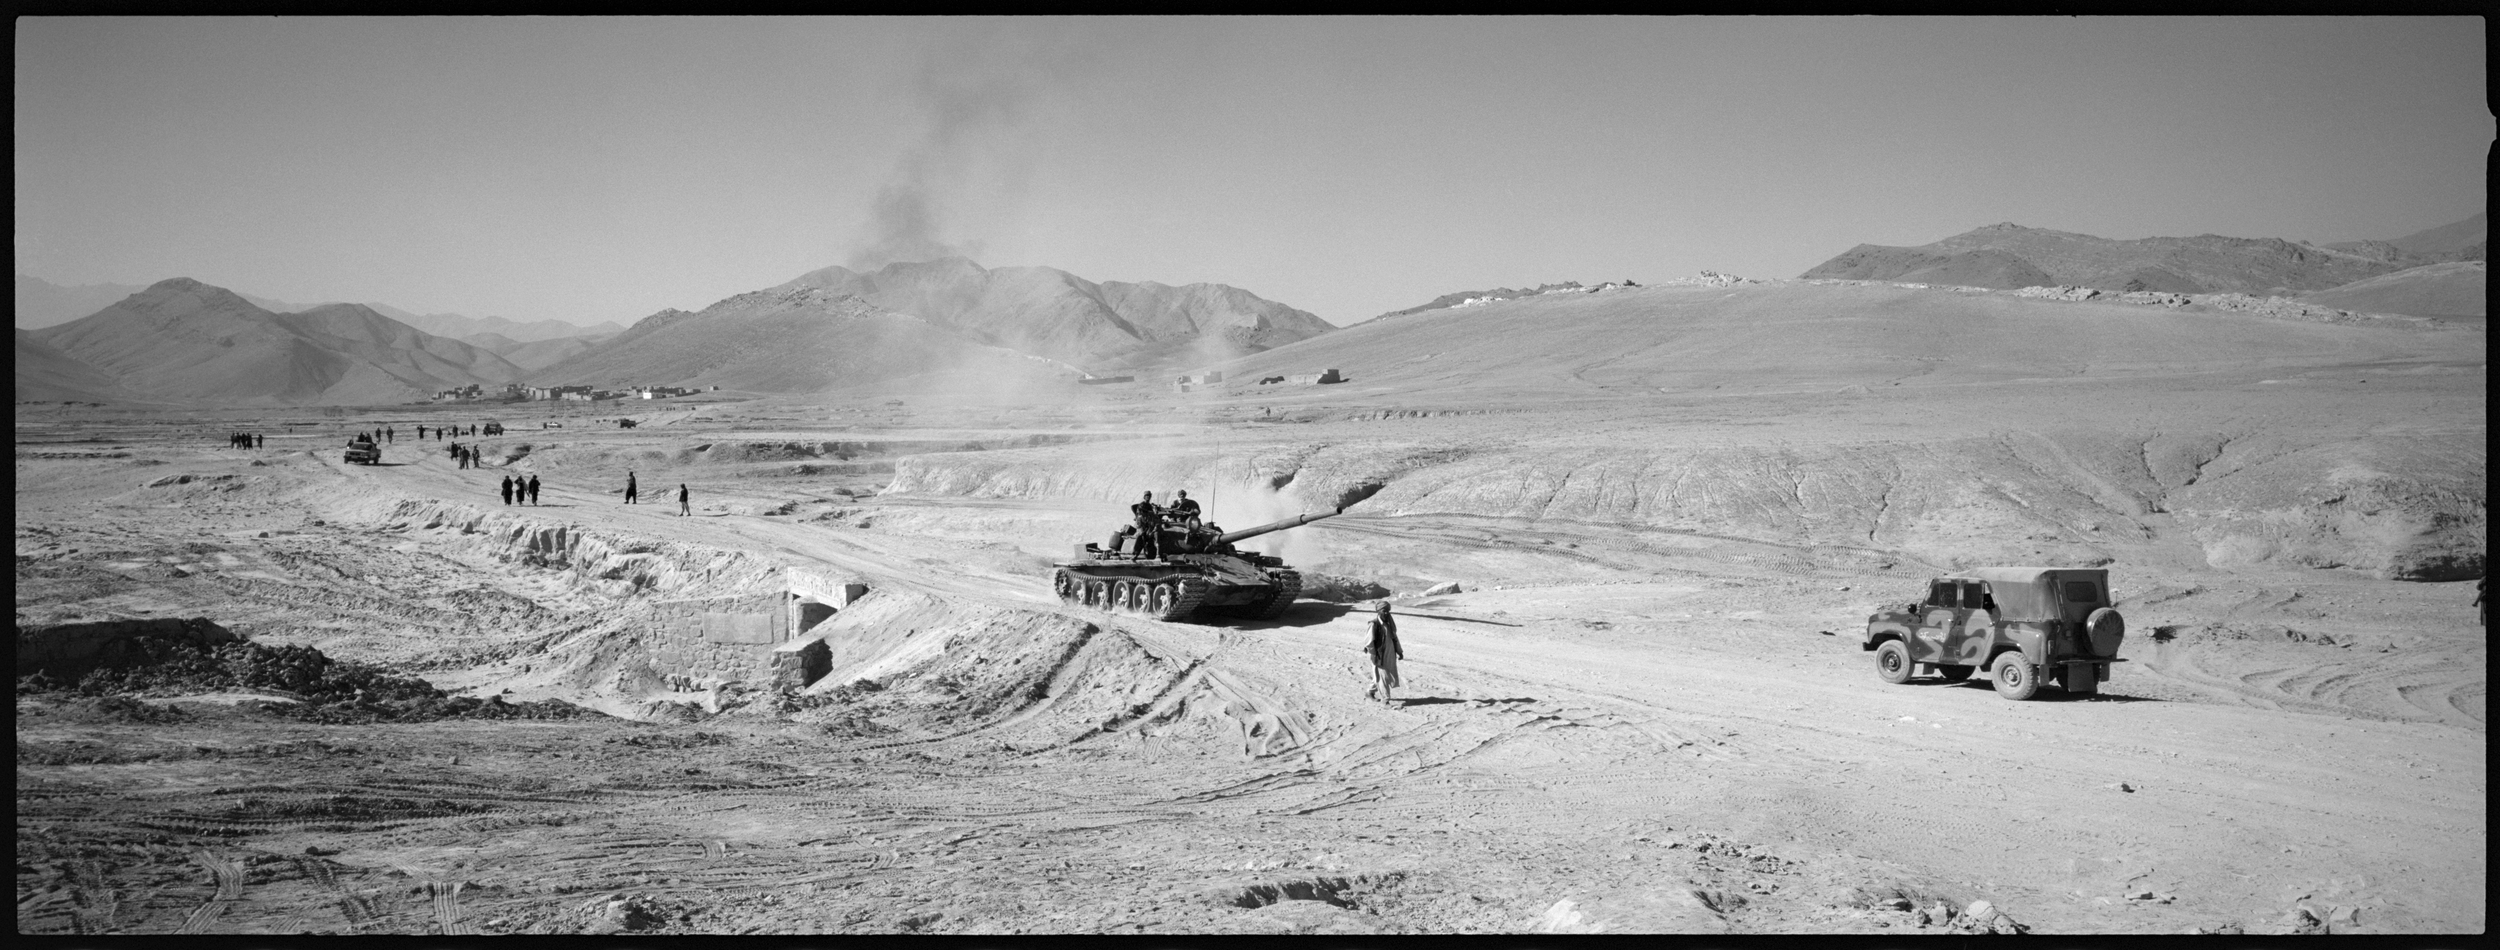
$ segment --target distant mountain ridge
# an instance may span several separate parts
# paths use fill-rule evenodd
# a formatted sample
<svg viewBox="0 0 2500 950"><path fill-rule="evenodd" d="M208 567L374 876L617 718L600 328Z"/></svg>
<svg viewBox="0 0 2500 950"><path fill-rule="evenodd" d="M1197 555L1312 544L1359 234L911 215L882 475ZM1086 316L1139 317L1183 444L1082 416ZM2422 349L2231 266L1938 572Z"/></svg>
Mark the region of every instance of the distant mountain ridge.
<svg viewBox="0 0 2500 950"><path fill-rule="evenodd" d="M459 339L482 333L496 333L520 344L580 336L596 339L622 332L625 328L609 320L587 327L552 319L524 322L498 316L472 317L457 313L417 314L385 303L367 302L362 305L392 319L437 336ZM22 273L16 275L16 326L23 329L40 329L82 318L148 288L138 285L106 284L64 286ZM301 304L230 290L239 297L271 313L295 313L339 303Z"/></svg>
<svg viewBox="0 0 2500 950"><path fill-rule="evenodd" d="M807 287L855 296L879 307L927 319L972 339L1046 357L1102 367L1137 365L1178 356L1207 363L1306 339L1338 329L1317 316L1228 285L1203 283L1174 286L1151 282L1096 282L1050 267L1006 267L991 269L961 257L890 265L862 274L839 266L824 267L772 288L775 292Z"/></svg>
<svg viewBox="0 0 2500 950"><path fill-rule="evenodd" d="M1045 377L1078 378L1076 369L976 341L932 321L883 309L856 296L814 287L794 287L750 292L722 300L701 311L663 310L635 323L627 331L533 375L534 381L550 385L585 384L606 388L646 385L716 386L752 392L815 392L918 375L951 374L1006 383Z"/></svg>
<svg viewBox="0 0 2500 950"><path fill-rule="evenodd" d="M2402 264L2414 265L2463 261L2487 261L2488 212L2478 212L2465 220L2387 241L2366 241L2334 243L2323 246Z"/></svg>
<svg viewBox="0 0 2500 950"><path fill-rule="evenodd" d="M2379 258L2271 238L2255 239L2209 235L2121 240L2000 223L1913 248L1862 244L1802 274L1803 279L1854 279L1951 284L2009 289L2035 285L2070 285L2114 291L2150 290L2183 293L2237 292L2262 295L2320 290L2400 269L2400 265Z"/></svg>
<svg viewBox="0 0 2500 950"><path fill-rule="evenodd" d="M142 398L212 404L378 404L421 399L441 389L468 385L497 386L520 379L525 371L501 357L466 343L429 334L358 304L329 304L294 313L274 313L233 292L185 277L162 281L86 317L31 333L29 337ZM74 368L53 367L61 373L75 374Z"/></svg>

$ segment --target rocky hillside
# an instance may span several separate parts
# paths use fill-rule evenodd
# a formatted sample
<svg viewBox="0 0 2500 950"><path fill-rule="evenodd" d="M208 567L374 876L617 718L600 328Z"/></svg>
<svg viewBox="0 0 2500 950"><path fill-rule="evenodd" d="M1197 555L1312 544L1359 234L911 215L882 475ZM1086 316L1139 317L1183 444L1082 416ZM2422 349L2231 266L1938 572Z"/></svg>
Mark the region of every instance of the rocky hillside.
<svg viewBox="0 0 2500 950"><path fill-rule="evenodd" d="M532 376L543 384L719 386L749 392L815 392L918 375L952 375L1007 387L1038 379L1075 378L1075 369L975 341L932 321L893 312L851 295L811 286L751 292L723 300L699 312L665 310L639 321L623 333Z"/></svg>
<svg viewBox="0 0 2500 950"><path fill-rule="evenodd" d="M2385 259L2271 238L2255 239L2210 235L2119 240L2000 223L1913 248L1862 244L1802 274L1806 278L1882 280L2011 289L2036 285L2068 285L2115 291L2151 290L2178 293L2236 292L2263 295L2320 290L2400 269Z"/></svg>
<svg viewBox="0 0 2500 950"><path fill-rule="evenodd" d="M35 339L27 329L15 330L16 350L14 389L16 402L132 402L134 395L115 384L109 376Z"/></svg>
<svg viewBox="0 0 2500 950"><path fill-rule="evenodd" d="M1174 357L1204 362L1267 349L1328 332L1336 327L1313 315L1226 285L1203 283L1175 286L1154 283L1094 282L1047 266L988 269L963 258L892 264L865 274L836 266L813 271L777 287L776 291L807 287L856 296L885 309L918 316L979 341L1095 368L1131 366Z"/></svg>
<svg viewBox="0 0 2500 950"><path fill-rule="evenodd" d="M165 280L87 317L34 333L34 338L145 398L214 404L378 404L419 399L441 389L473 384L496 386L519 379L523 371L506 360L469 344L428 334L355 304L324 305L301 313L274 314L232 292L187 278Z"/></svg>

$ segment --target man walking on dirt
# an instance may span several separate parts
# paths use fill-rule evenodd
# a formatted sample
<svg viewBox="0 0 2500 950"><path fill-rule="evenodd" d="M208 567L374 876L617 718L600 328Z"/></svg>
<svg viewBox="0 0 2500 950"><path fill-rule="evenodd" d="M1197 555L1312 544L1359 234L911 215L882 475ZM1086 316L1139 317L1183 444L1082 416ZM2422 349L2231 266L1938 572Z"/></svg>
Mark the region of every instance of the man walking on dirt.
<svg viewBox="0 0 2500 950"><path fill-rule="evenodd" d="M540 484L538 477L533 474L527 479L526 489L530 504L534 506L538 504Z"/></svg>
<svg viewBox="0 0 2500 950"><path fill-rule="evenodd" d="M638 488L634 473L629 470L627 483L624 493L624 504L637 504Z"/></svg>
<svg viewBox="0 0 2500 950"><path fill-rule="evenodd" d="M1376 697L1386 705L1393 705L1392 688L1401 685L1397 663L1403 659L1402 647L1398 639L1390 605L1386 600L1377 605L1376 616L1370 623L1370 639L1365 649L1374 667L1375 681L1366 697Z"/></svg>
<svg viewBox="0 0 2500 950"><path fill-rule="evenodd" d="M512 504L514 491L513 479L509 474L501 479L501 492L503 503L508 506Z"/></svg>
<svg viewBox="0 0 2500 950"><path fill-rule="evenodd" d="M680 505L680 516L688 516L690 512L689 492L685 483L681 483L678 498Z"/></svg>

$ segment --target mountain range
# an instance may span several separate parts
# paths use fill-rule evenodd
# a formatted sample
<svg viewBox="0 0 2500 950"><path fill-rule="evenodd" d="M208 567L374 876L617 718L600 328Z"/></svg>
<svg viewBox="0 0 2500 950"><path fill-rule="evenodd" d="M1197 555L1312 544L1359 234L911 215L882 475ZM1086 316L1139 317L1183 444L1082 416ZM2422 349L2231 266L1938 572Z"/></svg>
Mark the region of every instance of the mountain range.
<svg viewBox="0 0 2500 950"><path fill-rule="evenodd" d="M624 333L533 376L544 384L717 386L750 392L812 392L929 374L991 380L1003 386L1035 376L1073 379L1082 374L1072 367L976 341L935 322L885 309L858 297L811 286L754 291L722 300L699 312L665 310L640 320Z"/></svg>
<svg viewBox="0 0 2500 950"><path fill-rule="evenodd" d="M497 316L472 317L456 313L417 314L385 303L369 302L362 304L376 312L433 335L465 340L474 335L495 334L512 345L575 337L599 338L621 332L624 328L610 320L586 327L552 319L524 322ZM62 286L20 272L15 281L15 327L31 330L54 326L92 314L146 288L138 285L108 284ZM300 304L238 291L229 292L271 313L298 313L334 303Z"/></svg>
<svg viewBox="0 0 2500 950"><path fill-rule="evenodd" d="M86 317L22 335L18 351L18 399L69 398L64 391L91 391L99 377L114 389L148 401L206 404L376 404L416 400L439 390L471 384L497 386L520 379L525 372L504 358L470 344L425 333L359 304L329 304L294 313L274 313L233 292L186 278L164 280Z"/></svg>
<svg viewBox="0 0 2500 950"><path fill-rule="evenodd" d="M1157 283L1094 282L1051 267L986 268L959 257L924 262L895 263L866 274L835 265L810 272L772 289L818 288L859 298L880 307L917 316L982 342L1098 368L1133 366L1173 358L1210 363L1324 334L1337 328L1314 315L1224 284L1198 283L1176 286Z"/></svg>
<svg viewBox="0 0 2500 950"><path fill-rule="evenodd" d="M2289 295L2324 290L2427 263L2480 257L2486 240L2483 214L2464 221L2392 241L2320 246L2271 238L2240 238L2212 235L2121 240L2000 223L1913 248L1862 244L1801 274L1802 278L1882 280L2017 289L2028 286L2068 285L2120 292L2142 290L2188 293L2240 292L2256 295Z"/></svg>

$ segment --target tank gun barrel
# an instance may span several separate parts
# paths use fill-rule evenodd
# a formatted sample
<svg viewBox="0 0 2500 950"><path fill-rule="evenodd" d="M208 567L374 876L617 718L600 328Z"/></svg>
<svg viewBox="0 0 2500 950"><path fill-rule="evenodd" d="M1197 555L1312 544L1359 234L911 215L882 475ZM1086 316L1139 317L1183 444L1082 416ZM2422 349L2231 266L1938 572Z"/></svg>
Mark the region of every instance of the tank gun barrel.
<svg viewBox="0 0 2500 950"><path fill-rule="evenodd" d="M1217 538L1218 543L1228 544L1252 537L1300 526L1315 521L1337 516L1343 513L1342 507L1332 511L1305 514L1271 523L1241 530L1224 533Z"/></svg>

